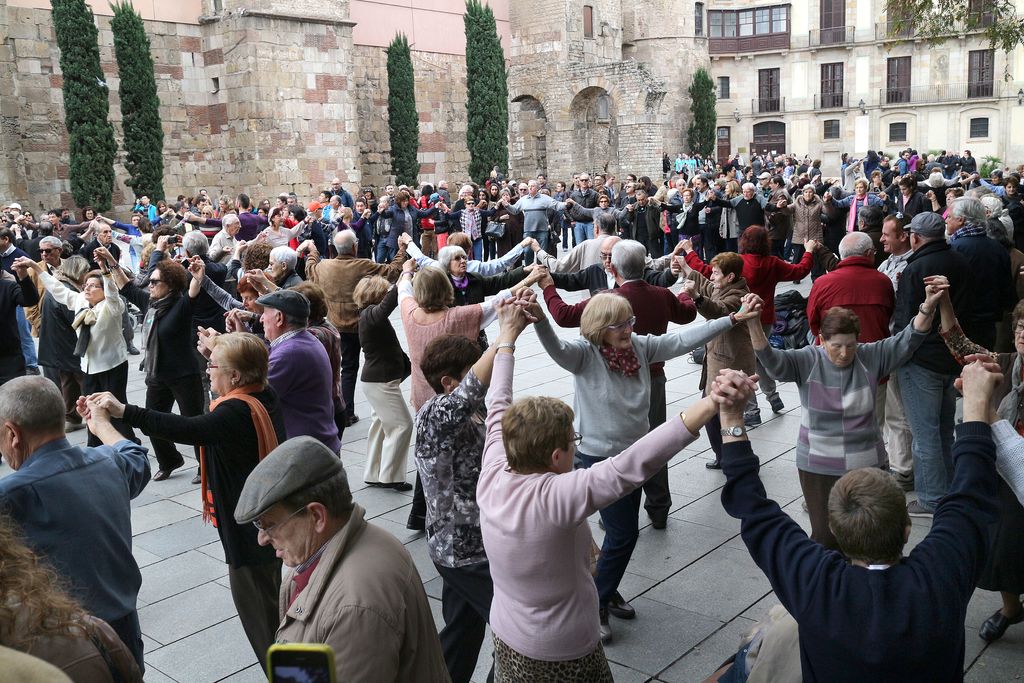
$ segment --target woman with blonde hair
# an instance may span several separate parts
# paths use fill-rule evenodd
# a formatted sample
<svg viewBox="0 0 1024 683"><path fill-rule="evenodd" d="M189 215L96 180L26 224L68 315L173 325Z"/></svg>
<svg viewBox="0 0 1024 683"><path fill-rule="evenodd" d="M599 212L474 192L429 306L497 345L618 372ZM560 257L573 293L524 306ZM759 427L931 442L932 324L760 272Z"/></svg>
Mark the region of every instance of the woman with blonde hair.
<svg viewBox="0 0 1024 683"><path fill-rule="evenodd" d="M57 667L77 683L139 683L143 680L138 664L112 628L104 621L88 614L66 593L56 572L40 559L21 539L12 521L4 514L0 514L0 645L37 657Z"/></svg>
<svg viewBox="0 0 1024 683"><path fill-rule="evenodd" d="M91 395L109 414L141 429L146 434L200 447L201 495L203 519L216 527L228 566L229 587L244 630L258 659L264 663L267 649L273 642L279 621L278 600L281 578L281 563L272 547L259 545L257 528L250 524L237 524L233 514L246 479L258 463L286 437L277 396L267 381L269 352L261 339L249 333L229 333L215 336L202 336L200 342L209 358L208 372L212 390L219 398L211 402L209 413L188 417L126 404L109 393Z"/></svg>
<svg viewBox="0 0 1024 683"><path fill-rule="evenodd" d="M407 455L413 432L413 419L402 393L400 385L412 372L411 361L402 349L389 317L398 305L398 289L381 276L370 276L358 281L353 293L353 300L359 310L359 339L365 358L361 378L364 394L371 407L370 427L367 437L367 459L364 471L364 481L371 486L407 491L413 488L406 480Z"/></svg>
<svg viewBox="0 0 1024 683"><path fill-rule="evenodd" d="M592 467L625 450L649 432L649 421L651 378L650 364L667 361L687 353L731 329L739 322L760 315L759 308L746 306L734 313L702 324L678 328L661 335L637 335L632 331L636 318L629 300L613 292L603 292L590 299L580 319L581 338L570 340L559 339L545 314L540 316L535 328L542 346L557 364L574 375L575 430L582 435L577 454L584 467ZM599 611L602 640L610 641L609 608L623 614L631 614L618 590L638 538L641 492L638 487L626 496L607 505L600 510L606 533L595 578L599 599ZM605 396L611 400L594 400Z"/></svg>

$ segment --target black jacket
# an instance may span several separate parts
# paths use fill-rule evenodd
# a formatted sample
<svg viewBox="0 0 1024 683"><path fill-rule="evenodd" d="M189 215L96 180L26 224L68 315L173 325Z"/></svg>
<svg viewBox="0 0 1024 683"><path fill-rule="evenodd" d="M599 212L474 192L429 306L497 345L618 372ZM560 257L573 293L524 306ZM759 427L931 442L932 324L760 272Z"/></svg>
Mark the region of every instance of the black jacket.
<svg viewBox="0 0 1024 683"><path fill-rule="evenodd" d="M971 270L966 258L952 249L944 239L940 238L918 248L908 260L906 268L900 278L893 321L895 329L900 330L906 327L917 314L919 305L925 301L925 290L924 277L934 275L945 275L950 283L949 292L958 320L966 320L970 313L971 298ZM949 351L939 334L939 316L935 315L932 330L912 358L913 362L929 370L949 376L959 375L960 367Z"/></svg>
<svg viewBox="0 0 1024 683"><path fill-rule="evenodd" d="M1003 318L1003 314L1011 309L1016 302L1014 279L1011 275L1009 254L1006 248L986 235L973 235L958 238L950 243L951 248L965 257L971 269L970 301L968 313L958 319L966 333L975 324L983 324L987 323L990 327Z"/></svg>
<svg viewBox="0 0 1024 683"><path fill-rule="evenodd" d="M81 372L81 360L73 354L77 343L77 335L71 326L75 316L75 312L54 300L51 294L45 292L40 308L40 317L38 359L39 365L69 372ZM65 280L61 280L63 284L74 291L80 291L78 287Z"/></svg>
<svg viewBox="0 0 1024 683"><path fill-rule="evenodd" d="M154 377L147 378L147 382L154 382L168 381L200 373L193 340L193 327L192 301L186 292L176 295L169 295L179 297L160 318L154 321L154 334L158 335L158 349ZM150 301L150 295L129 281L119 292L130 302L142 309L148 309Z"/></svg>
<svg viewBox="0 0 1024 683"><path fill-rule="evenodd" d="M214 301L205 290L201 290L199 296L192 302L192 312L193 324L191 334L194 342L197 338L196 326L210 327L222 333L226 332L224 313L224 309ZM205 273L217 286L223 288L228 271L227 266L210 260L205 256L201 256L205 266Z"/></svg>
<svg viewBox="0 0 1024 683"><path fill-rule="evenodd" d="M365 356L361 377L362 382L378 383L406 379L411 373L411 362L399 343L396 332L388 318L398 305L398 288L394 284L379 304L369 306L360 311L358 328L359 340Z"/></svg>
<svg viewBox="0 0 1024 683"><path fill-rule="evenodd" d="M0 380L0 384L25 374L25 364L21 349L21 344L16 311L19 306L32 306L37 304L39 300L38 291L29 276L16 281L0 280L0 331Z"/></svg>
<svg viewBox="0 0 1024 683"><path fill-rule="evenodd" d="M518 283L525 278L525 270L521 267L495 276L482 276L476 273L467 272L468 282L467 286L463 291L453 285L455 294L454 305L459 306L483 303L486 297L494 295L502 290Z"/></svg>
<svg viewBox="0 0 1024 683"><path fill-rule="evenodd" d="M575 273L550 273L556 288L568 291L578 291L586 289L593 295L608 289L608 280L603 264L594 264ZM643 279L650 284L665 287L671 287L677 281L677 276L668 269L659 272L645 267Z"/></svg>

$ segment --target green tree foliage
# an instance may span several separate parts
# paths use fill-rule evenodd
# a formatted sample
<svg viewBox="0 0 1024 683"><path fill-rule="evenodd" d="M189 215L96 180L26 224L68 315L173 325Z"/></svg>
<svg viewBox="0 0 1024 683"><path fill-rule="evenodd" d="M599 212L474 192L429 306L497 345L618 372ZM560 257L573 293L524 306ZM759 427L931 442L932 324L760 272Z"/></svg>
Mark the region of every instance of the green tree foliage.
<svg viewBox="0 0 1024 683"><path fill-rule="evenodd" d="M989 42L989 47L1009 53L1024 41L1024 17L1018 14L1014 0L985 0L981 3L964 0L887 0L885 30L890 37L921 38L928 40L940 40L970 32L983 31ZM1011 77L1008 71L1003 76Z"/></svg>
<svg viewBox="0 0 1024 683"><path fill-rule="evenodd" d="M710 156L714 154L716 141L716 125L717 117L715 107L716 97L713 81L705 69L701 68L695 72L691 85L688 90L691 100L691 111L693 116L687 132L687 142L690 153L705 156Z"/></svg>
<svg viewBox="0 0 1024 683"><path fill-rule="evenodd" d="M485 181L494 165L504 172L508 164L508 91L504 55L496 27L495 17L491 8L477 0L467 0L464 22L466 39L467 90L467 144L470 155L469 175L475 181L481 183Z"/></svg>
<svg viewBox="0 0 1024 683"><path fill-rule="evenodd" d="M112 27L115 52L120 78L119 92L123 121L124 134L123 145L126 152L125 165L129 175L127 182L137 197L145 195L154 201L164 197L163 181L163 135L152 55L143 20L127 0L112 4L113 14Z"/></svg>
<svg viewBox="0 0 1024 683"><path fill-rule="evenodd" d="M117 148L112 125L108 121L109 106L108 91L100 64L98 44L98 33L91 10L83 0L51 0L53 22L60 54L60 64L63 75L63 93L66 127L68 131L70 155L70 184L74 200L78 206L90 205L99 211L108 210L111 205L114 177L113 163Z"/></svg>
<svg viewBox="0 0 1024 683"><path fill-rule="evenodd" d="M398 184L415 185L419 171L417 156L419 141L419 122L415 104L414 77L409 44L405 34L397 34L387 49L389 135L391 150L391 168Z"/></svg>

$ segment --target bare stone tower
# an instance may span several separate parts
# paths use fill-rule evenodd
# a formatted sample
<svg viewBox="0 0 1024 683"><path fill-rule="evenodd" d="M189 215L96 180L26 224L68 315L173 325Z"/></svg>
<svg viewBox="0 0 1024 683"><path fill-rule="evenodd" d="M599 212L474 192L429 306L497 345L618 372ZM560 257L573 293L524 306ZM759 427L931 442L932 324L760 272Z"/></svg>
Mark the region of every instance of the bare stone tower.
<svg viewBox="0 0 1024 683"><path fill-rule="evenodd" d="M659 172L661 151L669 132L670 119L662 109L667 87L648 65L624 56L623 8L621 0L584 0L593 4L581 5L564 0L560 3L511 3L512 42L509 47L510 139L510 172L519 178L546 171L553 179L566 179L575 171L600 172L606 170L616 173L631 171L653 175Z"/></svg>

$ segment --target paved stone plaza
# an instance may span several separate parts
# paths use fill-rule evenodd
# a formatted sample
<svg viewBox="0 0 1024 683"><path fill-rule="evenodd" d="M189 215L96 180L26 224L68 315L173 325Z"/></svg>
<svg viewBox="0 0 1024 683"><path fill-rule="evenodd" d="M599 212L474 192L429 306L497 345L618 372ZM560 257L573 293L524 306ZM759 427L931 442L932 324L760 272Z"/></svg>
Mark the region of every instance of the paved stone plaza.
<svg viewBox="0 0 1024 683"><path fill-rule="evenodd" d="M674 458L669 469L674 508L665 532L644 527L621 591L639 613L633 622L612 619L615 640L606 648L617 681L700 682L735 650L741 636L776 603L765 576L753 565L739 535L739 523L725 514L718 499L725 477L703 466L712 455L705 436ZM265 680L239 624L227 585L227 570L215 529L201 523L198 487L190 485L195 463L190 463L167 481L151 483L133 503L134 553L144 575L138 606L145 640L148 683ZM361 487L369 409L358 389L356 411L363 419L345 433L342 455L357 502L367 509L367 517L399 538L415 559L440 626L440 578L429 560L424 537L404 528L412 494ZM792 384L779 388L787 410L751 432L753 445L762 462L761 474L768 492L807 530L808 518L801 510L801 497L794 462L794 445L799 422L799 400ZM979 590L969 608L966 626L967 681L1012 681L1024 675L1024 627L1011 627L1002 640L989 647L976 635L978 627L1000 604L998 595ZM572 401L572 378L548 359L532 330L525 331L517 349L516 395L541 394ZM667 363L669 413L671 417L697 397L700 368L683 358ZM146 390L134 357L128 400L141 404ZM487 641L474 680L484 682L490 660ZM914 519L911 545L926 535L928 522ZM601 536L596 514L591 523L597 541ZM84 430L71 435L74 443L84 443ZM807 295L809 279L797 288ZM771 417L771 410L762 404L762 416ZM583 295L568 294L567 301L579 300ZM563 336L575 336L574 330L562 330ZM0 466L0 477L10 471ZM410 453L409 471L415 470Z"/></svg>

